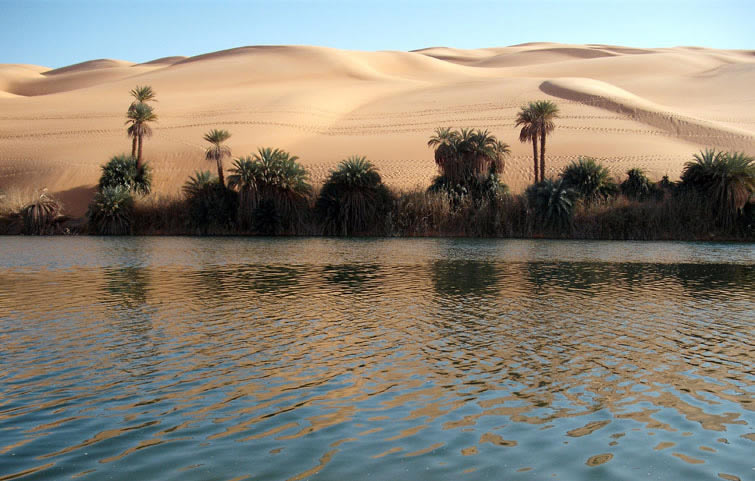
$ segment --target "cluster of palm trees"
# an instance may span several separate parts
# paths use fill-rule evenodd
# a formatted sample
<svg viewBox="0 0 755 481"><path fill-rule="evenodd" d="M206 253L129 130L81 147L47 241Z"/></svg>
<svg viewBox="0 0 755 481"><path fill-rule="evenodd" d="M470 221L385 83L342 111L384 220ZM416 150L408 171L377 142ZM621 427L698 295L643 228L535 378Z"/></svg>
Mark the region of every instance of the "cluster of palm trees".
<svg viewBox="0 0 755 481"><path fill-rule="evenodd" d="M458 130L448 127L436 129L434 134L426 144L434 150L435 161L440 173L434 180L430 188L434 191L442 190L457 194L479 194L484 191L497 190L504 188L500 181L505 168L505 159L510 153L509 145L499 140L487 130L471 129L462 128Z"/></svg>

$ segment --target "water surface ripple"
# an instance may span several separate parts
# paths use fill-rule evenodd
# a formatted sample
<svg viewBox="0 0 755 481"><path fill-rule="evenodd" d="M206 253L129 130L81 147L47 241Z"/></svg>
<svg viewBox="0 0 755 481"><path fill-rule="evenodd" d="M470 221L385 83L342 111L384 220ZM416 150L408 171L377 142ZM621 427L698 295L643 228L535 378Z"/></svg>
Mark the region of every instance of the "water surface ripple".
<svg viewBox="0 0 755 481"><path fill-rule="evenodd" d="M264 480L567 479L753 480L753 380L755 289L755 245L731 244L393 239L376 240L129 238L5 238L0 251L0 481L56 479Z"/></svg>

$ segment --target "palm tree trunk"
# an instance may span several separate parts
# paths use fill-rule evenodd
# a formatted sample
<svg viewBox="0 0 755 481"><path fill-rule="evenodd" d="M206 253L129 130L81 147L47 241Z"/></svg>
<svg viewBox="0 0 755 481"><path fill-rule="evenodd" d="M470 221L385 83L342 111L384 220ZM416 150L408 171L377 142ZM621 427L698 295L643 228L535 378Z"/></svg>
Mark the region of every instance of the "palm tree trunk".
<svg viewBox="0 0 755 481"><path fill-rule="evenodd" d="M544 181L545 167L545 159L546 133L544 127L541 131L541 139L540 137L541 142L540 157L540 169L541 181Z"/></svg>
<svg viewBox="0 0 755 481"><path fill-rule="evenodd" d="M539 182L538 169L538 156L537 141L537 137L533 137L532 140L533 149L534 171L535 180L534 181L535 184Z"/></svg>
<svg viewBox="0 0 755 481"><path fill-rule="evenodd" d="M137 143L137 136L134 136L132 140L132 149L131 156L135 158L136 157Z"/></svg>
<svg viewBox="0 0 755 481"><path fill-rule="evenodd" d="M143 135L139 135L137 156L136 165L137 170L141 169L142 161L143 138Z"/></svg>
<svg viewBox="0 0 755 481"><path fill-rule="evenodd" d="M216 159L217 163L218 175L219 183L223 186L225 186L222 162L221 158Z"/></svg>

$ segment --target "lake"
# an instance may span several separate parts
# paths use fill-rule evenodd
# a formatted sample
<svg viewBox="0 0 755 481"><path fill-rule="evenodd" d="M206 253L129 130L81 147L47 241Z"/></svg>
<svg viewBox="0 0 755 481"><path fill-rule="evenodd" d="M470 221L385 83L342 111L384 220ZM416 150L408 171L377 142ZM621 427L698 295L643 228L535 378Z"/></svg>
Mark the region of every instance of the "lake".
<svg viewBox="0 0 755 481"><path fill-rule="evenodd" d="M577 480L752 480L755 475L754 380L755 244L666 243L521 240L262 238L54 238L0 237L0 480L361 480Z"/></svg>

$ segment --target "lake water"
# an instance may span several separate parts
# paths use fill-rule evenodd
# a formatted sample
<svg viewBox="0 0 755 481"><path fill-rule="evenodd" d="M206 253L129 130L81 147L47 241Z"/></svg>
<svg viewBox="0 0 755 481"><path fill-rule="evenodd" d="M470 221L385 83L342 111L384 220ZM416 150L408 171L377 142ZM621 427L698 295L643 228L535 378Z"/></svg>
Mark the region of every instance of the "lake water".
<svg viewBox="0 0 755 481"><path fill-rule="evenodd" d="M415 239L61 238L0 237L0 480L84 479L89 480L584 480L755 480L755 420L754 409L755 244Z"/></svg>

